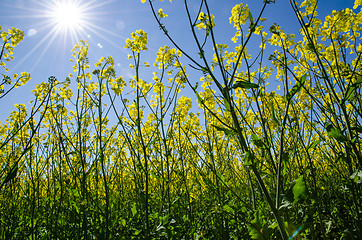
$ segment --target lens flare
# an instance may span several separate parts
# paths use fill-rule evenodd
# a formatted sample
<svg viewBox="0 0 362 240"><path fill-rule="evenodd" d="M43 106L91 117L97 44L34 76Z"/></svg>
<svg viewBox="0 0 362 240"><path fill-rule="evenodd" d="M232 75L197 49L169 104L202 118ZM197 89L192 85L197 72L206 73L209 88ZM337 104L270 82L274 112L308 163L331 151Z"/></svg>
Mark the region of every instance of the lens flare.
<svg viewBox="0 0 362 240"><path fill-rule="evenodd" d="M60 2L55 2L55 3L52 10L53 17L52 15L53 20L58 28L61 30L75 29L76 30L81 28L83 23L83 20L84 16L82 11L83 9L81 5L79 5L79 2L71 1L62 1Z"/></svg>

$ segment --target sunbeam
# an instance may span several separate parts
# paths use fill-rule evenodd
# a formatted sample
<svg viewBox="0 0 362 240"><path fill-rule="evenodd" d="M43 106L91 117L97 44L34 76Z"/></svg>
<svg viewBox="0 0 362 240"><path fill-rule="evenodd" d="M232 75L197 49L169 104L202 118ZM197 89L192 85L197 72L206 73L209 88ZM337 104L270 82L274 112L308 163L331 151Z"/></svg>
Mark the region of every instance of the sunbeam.
<svg viewBox="0 0 362 240"><path fill-rule="evenodd" d="M87 37L91 33L112 45L122 51L125 51L118 43L111 40L106 36L113 36L124 41L125 37L107 29L100 23L106 19L106 13L102 10L104 6L111 4L114 0L103 1L95 0L88 1L80 0L55 0L51 1L41 0L36 0L32 8L26 9L26 13L21 16L37 20L36 27L26 36L30 37L36 34L43 34L41 40L14 66L14 70L35 53L40 50L40 55L37 60L33 62L32 69L34 69L44 55L50 50L56 55L60 55L58 51L64 52L64 50L71 48L74 44ZM97 40L94 44L98 44ZM20 16L12 16L14 17L21 17Z"/></svg>
<svg viewBox="0 0 362 240"><path fill-rule="evenodd" d="M64 31L81 28L83 17L83 11L82 13L83 8L76 2L69 1L65 2L61 1L63 2L55 2L54 9L51 10L54 10L50 13L52 18L52 19L57 27L60 31Z"/></svg>

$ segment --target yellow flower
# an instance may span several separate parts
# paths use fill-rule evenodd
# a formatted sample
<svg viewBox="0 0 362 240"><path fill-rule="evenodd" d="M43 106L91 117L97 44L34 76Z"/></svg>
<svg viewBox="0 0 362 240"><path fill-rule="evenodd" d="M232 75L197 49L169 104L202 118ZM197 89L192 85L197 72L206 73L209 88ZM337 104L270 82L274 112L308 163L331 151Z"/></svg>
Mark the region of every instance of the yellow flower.
<svg viewBox="0 0 362 240"><path fill-rule="evenodd" d="M210 17L207 13L206 15L202 12L199 13L198 20L201 21L197 24L196 25L200 31L200 29L213 28L215 26L214 19L215 18L214 15L211 14Z"/></svg>
<svg viewBox="0 0 362 240"><path fill-rule="evenodd" d="M359 44L357 47L357 51L360 52L362 52L362 44Z"/></svg>
<svg viewBox="0 0 362 240"><path fill-rule="evenodd" d="M139 52L143 50L148 50L148 47L147 49L146 45L148 41L148 36L146 32L140 29L135 32L131 34L132 38L133 39L127 39L126 42L126 46L123 48L127 49L128 48L132 50L132 51Z"/></svg>
<svg viewBox="0 0 362 240"><path fill-rule="evenodd" d="M355 0L355 2L353 8L354 9L355 9L359 6L362 5L362 0Z"/></svg>
<svg viewBox="0 0 362 240"><path fill-rule="evenodd" d="M264 26L259 26L255 29L254 33L258 35L259 35L260 32L263 27Z"/></svg>
<svg viewBox="0 0 362 240"><path fill-rule="evenodd" d="M164 18L168 16L168 15L164 13L162 8L161 7L158 11L157 15L161 17L159 18Z"/></svg>
<svg viewBox="0 0 362 240"><path fill-rule="evenodd" d="M244 6L242 2L241 4L235 5L232 10L232 15L229 19L230 23L234 23L234 27L235 27L238 29L236 30L240 30L240 25L243 24L241 25L245 24L249 16L250 11L247 4Z"/></svg>

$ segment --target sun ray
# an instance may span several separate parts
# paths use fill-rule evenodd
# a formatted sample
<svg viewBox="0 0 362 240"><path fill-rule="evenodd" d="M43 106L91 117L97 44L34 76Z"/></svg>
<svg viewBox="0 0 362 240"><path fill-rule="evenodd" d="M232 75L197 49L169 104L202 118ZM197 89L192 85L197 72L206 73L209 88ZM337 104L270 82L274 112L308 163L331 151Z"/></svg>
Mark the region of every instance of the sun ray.
<svg viewBox="0 0 362 240"><path fill-rule="evenodd" d="M53 19L56 23L58 27L63 29L67 29L69 28L71 30L80 26L82 22L82 14L78 5L77 5L73 2L60 2L56 3L56 5L54 9L54 13Z"/></svg>
<svg viewBox="0 0 362 240"><path fill-rule="evenodd" d="M56 37L57 36L53 34L50 38L50 36L49 34L50 39L49 40L41 52L39 56L35 62L34 61L34 65L31 70L32 72L42 59L45 54L49 49L52 43Z"/></svg>
<svg viewBox="0 0 362 240"><path fill-rule="evenodd" d="M36 44L37 45L30 50L21 60L17 61L16 65L14 67L15 69L19 66L23 64L23 62L27 59L46 42L50 37L50 40L47 45L50 45L54 40L56 36L55 34L56 30L57 29L53 29L49 32L48 32L44 38ZM36 64L34 63L32 68L35 68ZM39 56L38 59L41 59L42 56ZM44 50L43 51L44 53Z"/></svg>
<svg viewBox="0 0 362 240"><path fill-rule="evenodd" d="M65 0L34 0L34 7L30 8L23 8L24 14L18 16L37 20L36 26L31 27L37 32L37 36L41 36L41 38L36 44L14 67L15 69L21 65L25 60L31 58L37 51L39 55L37 60L33 61L31 68L34 69L44 56L50 51L55 55L59 56L59 52L64 53L70 51L71 47L82 39L86 39L89 34L93 35L99 40L95 40L94 44L98 44L100 40L115 47L122 52L125 51L122 45L119 41L115 42L109 35L125 41L126 37L116 32L110 30L102 26L101 22L105 20L104 16L108 15L109 11L105 12L103 8L116 0ZM27 35L29 38L34 36Z"/></svg>
<svg viewBox="0 0 362 240"><path fill-rule="evenodd" d="M126 37L120 35L113 32L111 32L100 27L96 25L91 24L90 23L88 27L87 25L87 30L92 33L93 33L105 41L109 43L118 49L125 52L127 51L122 47L121 47L119 43L116 43L110 40L108 39L110 38L105 37L105 35L99 32L101 31L101 32L116 36L117 37L121 39L126 39Z"/></svg>
<svg viewBox="0 0 362 240"><path fill-rule="evenodd" d="M66 1L59 1L59 0L54 2L54 4L50 10L49 15L50 19L58 30L60 32L77 31L83 27L86 23L84 19L84 8L79 1L70 0Z"/></svg>

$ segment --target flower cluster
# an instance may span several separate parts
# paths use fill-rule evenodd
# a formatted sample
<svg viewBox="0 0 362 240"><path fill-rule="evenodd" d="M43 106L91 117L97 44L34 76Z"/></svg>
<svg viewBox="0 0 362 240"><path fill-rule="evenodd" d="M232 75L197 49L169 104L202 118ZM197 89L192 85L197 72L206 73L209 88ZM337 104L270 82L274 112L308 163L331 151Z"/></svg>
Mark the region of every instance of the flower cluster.
<svg viewBox="0 0 362 240"><path fill-rule="evenodd" d="M135 32L130 35L132 35L132 39L127 39L126 42L126 46L123 48L127 49L131 49L130 50L138 53L143 50L147 50L148 49L146 46L148 41L148 37L146 32L140 29Z"/></svg>

